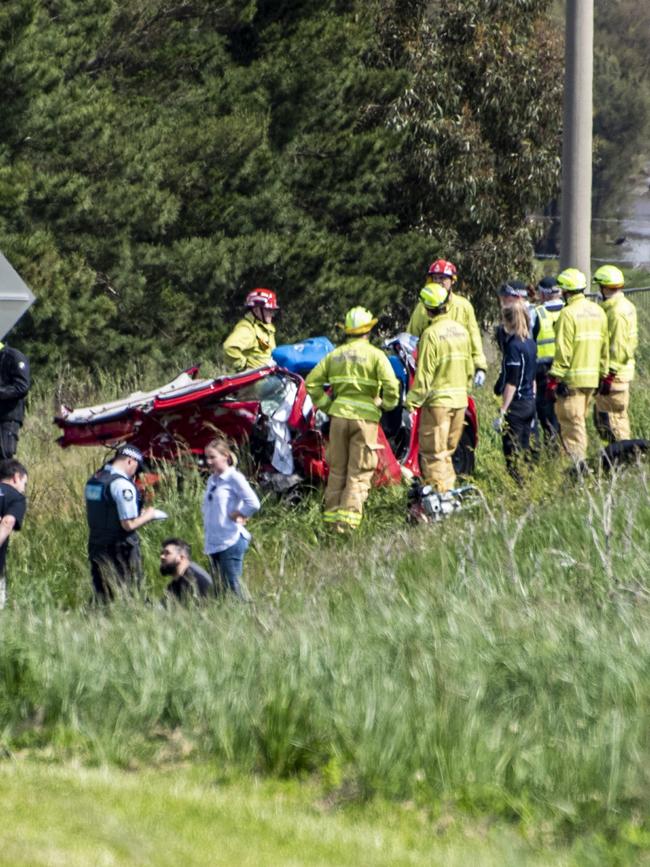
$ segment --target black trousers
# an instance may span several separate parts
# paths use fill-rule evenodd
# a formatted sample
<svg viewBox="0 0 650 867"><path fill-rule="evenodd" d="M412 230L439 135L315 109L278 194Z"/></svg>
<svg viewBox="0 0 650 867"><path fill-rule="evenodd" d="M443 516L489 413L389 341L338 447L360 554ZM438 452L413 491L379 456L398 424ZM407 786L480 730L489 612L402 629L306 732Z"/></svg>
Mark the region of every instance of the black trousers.
<svg viewBox="0 0 650 867"><path fill-rule="evenodd" d="M534 423L536 410L535 398L513 400L505 416L505 427L502 437L502 445L508 471L517 482L522 482L518 467L518 456L522 454L526 457L526 453L531 454L531 435Z"/></svg>
<svg viewBox="0 0 650 867"><path fill-rule="evenodd" d="M89 558L94 595L97 600L103 602L111 601L118 594L139 589L142 576L142 560L138 538L119 541L103 547L89 545Z"/></svg>
<svg viewBox="0 0 650 867"><path fill-rule="evenodd" d="M547 370L538 371L536 378L537 391L536 396L536 405L537 417L540 427L543 432L545 443L548 445L552 443L559 445L560 441L559 437L560 431L559 424L555 412L555 400L546 400L546 391L549 367Z"/></svg>
<svg viewBox="0 0 650 867"><path fill-rule="evenodd" d="M16 454L20 428L20 423L16 421L2 421L0 424L0 459L12 459Z"/></svg>

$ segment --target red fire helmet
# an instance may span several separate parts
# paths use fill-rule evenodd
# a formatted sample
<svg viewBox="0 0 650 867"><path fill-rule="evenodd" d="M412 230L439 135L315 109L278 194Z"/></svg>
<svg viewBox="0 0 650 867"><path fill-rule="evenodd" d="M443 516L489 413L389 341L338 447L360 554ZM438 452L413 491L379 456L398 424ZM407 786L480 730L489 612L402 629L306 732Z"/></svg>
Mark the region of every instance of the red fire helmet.
<svg viewBox="0 0 650 867"><path fill-rule="evenodd" d="M448 277L454 279L457 277L457 268L452 262L441 259L437 259L429 266L428 275L433 276L439 276Z"/></svg>
<svg viewBox="0 0 650 867"><path fill-rule="evenodd" d="M255 288L246 295L245 306L251 308L256 306L260 306L269 310L278 310L279 308L275 292L266 288Z"/></svg>

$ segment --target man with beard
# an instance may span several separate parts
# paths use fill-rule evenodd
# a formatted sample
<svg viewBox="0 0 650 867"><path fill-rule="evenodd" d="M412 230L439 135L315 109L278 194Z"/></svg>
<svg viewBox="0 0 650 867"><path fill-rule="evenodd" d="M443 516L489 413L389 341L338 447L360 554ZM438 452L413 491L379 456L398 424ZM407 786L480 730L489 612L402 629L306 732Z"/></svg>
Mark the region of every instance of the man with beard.
<svg viewBox="0 0 650 867"><path fill-rule="evenodd" d="M190 544L179 538L170 538L163 541L160 559L160 575L171 576L172 579L166 588L167 596L175 598L177 602L185 603L190 600L201 601L215 595L213 582L209 574L197 564L190 560L191 554Z"/></svg>

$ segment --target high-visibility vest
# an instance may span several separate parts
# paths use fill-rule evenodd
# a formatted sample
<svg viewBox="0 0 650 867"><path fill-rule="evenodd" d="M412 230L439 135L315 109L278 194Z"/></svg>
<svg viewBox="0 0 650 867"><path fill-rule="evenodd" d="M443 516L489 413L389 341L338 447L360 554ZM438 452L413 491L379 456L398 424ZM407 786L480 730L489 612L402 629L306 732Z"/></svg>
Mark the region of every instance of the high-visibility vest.
<svg viewBox="0 0 650 867"><path fill-rule="evenodd" d="M383 410L389 411L398 404L400 393L400 386L386 354L370 344L367 339L357 337L349 340L324 357L309 374L304 383L315 406L331 416L342 418L379 421ZM378 396L382 396L382 406L378 407L375 401ZM331 385L332 395L325 393L326 384Z"/></svg>
<svg viewBox="0 0 650 867"><path fill-rule="evenodd" d="M635 366L635 355L638 345L637 313L633 304L619 291L601 304L607 315L610 346L610 354L609 369L616 374L616 379L625 382L634 380Z"/></svg>
<svg viewBox="0 0 650 867"><path fill-rule="evenodd" d="M271 323L265 323L257 319L250 311L238 323L222 345L228 364L234 371L238 372L263 366L272 363L272 351L276 348L275 325Z"/></svg>
<svg viewBox="0 0 650 867"><path fill-rule="evenodd" d="M406 397L406 405L409 410L422 406L448 407L455 409L467 406L468 388L474 373L470 339L467 329L460 323L453 320L449 314L440 314L432 319L432 324L423 332L418 348L418 359L415 377L413 384Z"/></svg>
<svg viewBox="0 0 650 867"><path fill-rule="evenodd" d="M563 382L570 388L596 388L600 378L606 376L609 370L609 341L607 316L602 308L585 298L584 293L572 292L558 318L555 328L555 356L549 373Z"/></svg>
<svg viewBox="0 0 650 867"><path fill-rule="evenodd" d="M555 323L560 315L561 309L555 310L549 310L543 305L536 307L536 312L539 319L539 331L536 339L537 349L537 360L541 362L552 362L555 354Z"/></svg>

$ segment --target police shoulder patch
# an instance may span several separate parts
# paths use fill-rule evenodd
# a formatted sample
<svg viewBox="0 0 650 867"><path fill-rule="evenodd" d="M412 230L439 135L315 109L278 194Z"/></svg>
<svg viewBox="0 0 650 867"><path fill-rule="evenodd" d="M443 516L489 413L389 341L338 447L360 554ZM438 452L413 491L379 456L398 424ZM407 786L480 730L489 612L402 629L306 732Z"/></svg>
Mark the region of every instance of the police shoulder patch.
<svg viewBox="0 0 650 867"><path fill-rule="evenodd" d="M97 484L88 483L85 488L85 496L86 500L94 502L101 501L103 494L103 489L101 485Z"/></svg>
<svg viewBox="0 0 650 867"><path fill-rule="evenodd" d="M123 498L128 501L132 501L134 496L133 492L131 489L125 488L122 492Z"/></svg>

